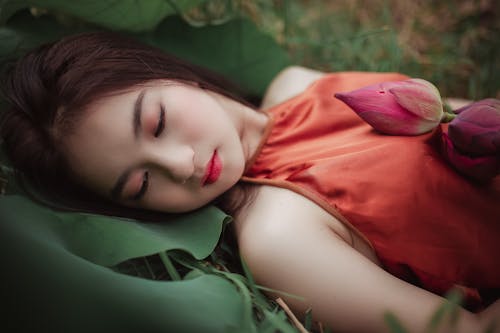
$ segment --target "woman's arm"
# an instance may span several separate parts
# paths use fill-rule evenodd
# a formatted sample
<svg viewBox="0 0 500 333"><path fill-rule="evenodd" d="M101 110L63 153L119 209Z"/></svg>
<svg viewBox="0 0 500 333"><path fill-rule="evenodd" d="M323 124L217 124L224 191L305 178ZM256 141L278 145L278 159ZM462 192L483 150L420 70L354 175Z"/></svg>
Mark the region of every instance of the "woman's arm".
<svg viewBox="0 0 500 333"><path fill-rule="evenodd" d="M289 66L282 70L278 74L271 82L265 93L261 106L262 109L266 109L282 102L304 91L310 84L325 74L322 72L298 66Z"/></svg>
<svg viewBox="0 0 500 333"><path fill-rule="evenodd" d="M450 106L452 110L455 110L460 108L473 102L475 101L469 100L468 100L460 98L444 98L444 101Z"/></svg>
<svg viewBox="0 0 500 333"><path fill-rule="evenodd" d="M411 332L423 332L435 312L445 300L429 292L400 280L385 271L362 255L334 233L326 221L318 220L310 207L315 204L299 195L287 190L270 187L262 187L244 219L237 223L236 227L241 253L258 283L267 287L301 296L304 301L281 295L298 316L304 313L310 306L314 320L319 321L328 326L335 332L390 332L384 320L384 313L389 311L396 315ZM485 331L476 315L461 309L456 327L452 327L447 321L436 332L472 333Z"/></svg>

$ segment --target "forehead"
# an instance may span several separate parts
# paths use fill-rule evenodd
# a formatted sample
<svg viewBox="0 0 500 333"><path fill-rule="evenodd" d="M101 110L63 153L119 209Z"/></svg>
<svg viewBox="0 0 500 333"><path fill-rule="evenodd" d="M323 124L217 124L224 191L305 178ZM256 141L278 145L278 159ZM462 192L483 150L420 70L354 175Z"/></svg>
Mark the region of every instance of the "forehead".
<svg viewBox="0 0 500 333"><path fill-rule="evenodd" d="M126 91L101 98L87 107L84 111L84 116L75 124L73 133L67 138L65 146L70 167L78 179L90 187L95 188L100 192L108 191L120 173L124 171L130 159L125 157L130 156L134 147L133 142L133 128L132 121L134 104L142 87L136 87Z"/></svg>

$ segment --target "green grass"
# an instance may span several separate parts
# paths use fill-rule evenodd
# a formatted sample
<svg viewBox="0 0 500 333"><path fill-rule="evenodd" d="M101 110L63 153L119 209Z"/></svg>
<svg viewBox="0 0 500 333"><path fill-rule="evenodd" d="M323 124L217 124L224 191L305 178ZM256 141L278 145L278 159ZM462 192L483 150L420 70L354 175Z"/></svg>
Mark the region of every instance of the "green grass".
<svg viewBox="0 0 500 333"><path fill-rule="evenodd" d="M492 97L500 98L500 16L499 9L495 8L493 0L481 1L437 1L357 0L286 0L276 1L259 0L249 1L241 0L241 5L244 12L248 15L263 29L273 36L289 53L294 63L326 71L356 70L377 71L395 71L426 79L436 84L444 96L477 99Z"/></svg>

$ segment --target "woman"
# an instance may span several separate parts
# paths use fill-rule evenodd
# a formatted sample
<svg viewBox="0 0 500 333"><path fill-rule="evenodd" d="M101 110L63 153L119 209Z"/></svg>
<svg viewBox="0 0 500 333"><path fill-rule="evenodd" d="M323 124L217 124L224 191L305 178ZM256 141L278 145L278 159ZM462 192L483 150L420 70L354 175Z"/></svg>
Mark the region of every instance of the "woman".
<svg viewBox="0 0 500 333"><path fill-rule="evenodd" d="M67 38L35 50L17 64L7 81L6 95L12 108L3 117L2 132L11 161L37 189L76 209L137 217L149 212L182 213L213 202L235 217L234 227L240 251L259 284L303 297L286 299L296 314L302 316L310 307L315 320L340 332L387 332L383 317L385 311L392 311L415 332L423 331L435 311L444 300L438 295L457 285L465 291L470 307L491 305L478 315L462 308L455 328L448 321L440 326L441 332L481 332L491 320L500 316L500 303L483 297L496 298L500 282L500 272L493 258L499 249L500 227L498 223L500 188L497 177L489 187L479 187L458 175L443 162L434 148L436 132L417 137L390 137L374 133L334 97L333 93L379 82L404 79L403 74L345 73L325 75L319 72L296 68L285 70L272 83L263 101L264 112L254 110L250 105L226 90L228 86L212 74L147 47L113 35L86 34Z"/></svg>

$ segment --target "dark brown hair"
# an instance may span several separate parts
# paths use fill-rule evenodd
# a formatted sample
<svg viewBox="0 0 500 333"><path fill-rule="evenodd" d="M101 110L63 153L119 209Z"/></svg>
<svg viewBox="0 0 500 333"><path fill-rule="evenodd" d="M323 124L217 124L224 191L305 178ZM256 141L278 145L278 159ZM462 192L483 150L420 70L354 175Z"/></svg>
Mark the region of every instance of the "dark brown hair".
<svg viewBox="0 0 500 333"><path fill-rule="evenodd" d="M21 177L27 182L30 192L47 203L59 208L112 215L152 219L155 214L119 206L89 191L76 183L72 177L65 157L61 150L61 144L66 136L71 133L73 125L78 117L82 117L86 106L103 96L152 80L167 79L196 83L199 87L213 91L244 103L235 86L219 76L207 70L185 62L160 50L140 43L132 39L112 33L97 32L70 36L54 43L43 45L27 54L6 72L6 77L3 81L3 94L9 105L8 110L3 110L0 128L6 154Z"/></svg>

